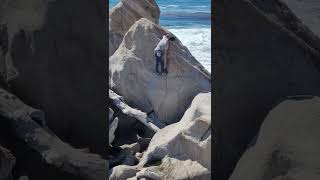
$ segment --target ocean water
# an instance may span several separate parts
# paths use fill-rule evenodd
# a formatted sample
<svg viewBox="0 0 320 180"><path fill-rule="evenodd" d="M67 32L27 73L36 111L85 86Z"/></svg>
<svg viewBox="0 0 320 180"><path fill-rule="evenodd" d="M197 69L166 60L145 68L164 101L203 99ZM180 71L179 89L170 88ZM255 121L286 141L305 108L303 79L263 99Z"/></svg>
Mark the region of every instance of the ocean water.
<svg viewBox="0 0 320 180"><path fill-rule="evenodd" d="M179 39L189 50L194 57L211 73L211 0L156 0L161 12L160 17L160 25L167 29L179 38ZM111 8L118 3L118 0L109 0L109 8Z"/></svg>

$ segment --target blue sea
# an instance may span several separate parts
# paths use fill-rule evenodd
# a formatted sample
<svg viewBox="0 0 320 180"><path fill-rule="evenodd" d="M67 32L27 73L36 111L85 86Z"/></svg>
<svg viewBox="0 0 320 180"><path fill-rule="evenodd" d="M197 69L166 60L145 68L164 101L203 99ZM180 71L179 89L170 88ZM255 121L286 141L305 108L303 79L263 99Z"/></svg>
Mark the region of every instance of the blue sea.
<svg viewBox="0 0 320 180"><path fill-rule="evenodd" d="M167 29L178 37L181 42L189 49L192 54L198 61L204 65L209 72L211 72L211 0L156 0L161 12L160 17L160 25ZM109 0L109 7L110 9L117 4L119 0Z"/></svg>

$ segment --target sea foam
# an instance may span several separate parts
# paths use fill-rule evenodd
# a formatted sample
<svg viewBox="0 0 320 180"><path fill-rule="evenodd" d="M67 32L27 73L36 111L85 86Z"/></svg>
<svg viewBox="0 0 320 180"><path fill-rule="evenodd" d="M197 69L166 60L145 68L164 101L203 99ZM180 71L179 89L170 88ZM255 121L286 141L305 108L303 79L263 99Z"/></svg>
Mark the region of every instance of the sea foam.
<svg viewBox="0 0 320 180"><path fill-rule="evenodd" d="M211 29L209 28L176 28L168 27L168 30L176 36L177 36L184 46L186 46L194 57L211 73Z"/></svg>

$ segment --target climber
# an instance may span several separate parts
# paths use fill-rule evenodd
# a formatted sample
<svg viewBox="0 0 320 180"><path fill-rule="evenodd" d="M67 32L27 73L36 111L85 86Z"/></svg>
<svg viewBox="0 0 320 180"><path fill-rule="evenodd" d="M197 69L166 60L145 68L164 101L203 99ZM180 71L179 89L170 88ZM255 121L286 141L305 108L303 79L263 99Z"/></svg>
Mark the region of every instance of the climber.
<svg viewBox="0 0 320 180"><path fill-rule="evenodd" d="M175 37L173 35L167 34L163 36L163 37L159 42L154 50L154 53L156 57L156 71L157 75L161 75L166 74L168 73L167 68L167 56L170 43L170 41L174 41L175 39ZM161 67L161 71L158 70L159 65L159 63Z"/></svg>

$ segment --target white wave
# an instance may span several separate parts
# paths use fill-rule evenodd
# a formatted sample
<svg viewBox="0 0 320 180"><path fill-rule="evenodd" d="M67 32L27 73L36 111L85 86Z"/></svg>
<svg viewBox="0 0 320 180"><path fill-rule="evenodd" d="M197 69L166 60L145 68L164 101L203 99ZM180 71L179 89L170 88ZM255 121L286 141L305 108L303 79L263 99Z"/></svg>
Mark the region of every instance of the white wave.
<svg viewBox="0 0 320 180"><path fill-rule="evenodd" d="M162 9L172 8L176 8L180 6L178 5L160 5L159 8Z"/></svg>
<svg viewBox="0 0 320 180"><path fill-rule="evenodd" d="M167 7L180 7L177 5L167 5Z"/></svg>
<svg viewBox="0 0 320 180"><path fill-rule="evenodd" d="M194 57L210 72L211 72L211 28L190 28L186 29L174 28L168 28L169 31L179 38L179 39L189 50Z"/></svg>

